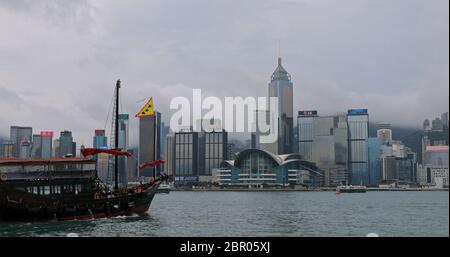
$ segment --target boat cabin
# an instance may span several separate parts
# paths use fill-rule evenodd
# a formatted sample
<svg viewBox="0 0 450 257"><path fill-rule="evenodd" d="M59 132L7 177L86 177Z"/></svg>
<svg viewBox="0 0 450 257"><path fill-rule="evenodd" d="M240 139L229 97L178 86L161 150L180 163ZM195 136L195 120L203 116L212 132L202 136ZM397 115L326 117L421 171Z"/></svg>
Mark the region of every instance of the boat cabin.
<svg viewBox="0 0 450 257"><path fill-rule="evenodd" d="M32 195L45 196L59 195L74 196L91 195L93 182L97 175L95 160L84 158L52 158L50 159L0 159L0 187L18 190Z"/></svg>

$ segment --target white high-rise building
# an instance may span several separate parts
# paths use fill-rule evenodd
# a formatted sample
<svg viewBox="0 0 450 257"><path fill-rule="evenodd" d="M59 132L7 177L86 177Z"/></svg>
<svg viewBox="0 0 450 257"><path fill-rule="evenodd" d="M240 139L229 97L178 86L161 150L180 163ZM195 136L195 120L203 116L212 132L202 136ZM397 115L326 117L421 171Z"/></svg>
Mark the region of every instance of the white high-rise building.
<svg viewBox="0 0 450 257"><path fill-rule="evenodd" d="M392 140L392 132L391 125L386 123L382 123L378 124L377 134L377 138L378 138L381 145L385 145L389 144Z"/></svg>

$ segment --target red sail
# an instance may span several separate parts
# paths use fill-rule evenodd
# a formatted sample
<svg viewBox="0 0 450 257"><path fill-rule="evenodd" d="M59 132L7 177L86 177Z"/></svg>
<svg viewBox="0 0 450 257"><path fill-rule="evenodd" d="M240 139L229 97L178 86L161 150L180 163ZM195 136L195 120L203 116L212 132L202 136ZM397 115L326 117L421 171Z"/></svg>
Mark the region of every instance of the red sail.
<svg viewBox="0 0 450 257"><path fill-rule="evenodd" d="M117 156L128 156L128 157L132 156L130 153L121 151L120 149L105 149L89 148L85 148L80 150L84 157L85 156L95 155L100 153L104 153L111 154Z"/></svg>
<svg viewBox="0 0 450 257"><path fill-rule="evenodd" d="M144 169L146 167L152 167L157 166L161 164L163 164L166 162L163 160L157 160L153 161L145 163L140 164L139 167L140 169Z"/></svg>

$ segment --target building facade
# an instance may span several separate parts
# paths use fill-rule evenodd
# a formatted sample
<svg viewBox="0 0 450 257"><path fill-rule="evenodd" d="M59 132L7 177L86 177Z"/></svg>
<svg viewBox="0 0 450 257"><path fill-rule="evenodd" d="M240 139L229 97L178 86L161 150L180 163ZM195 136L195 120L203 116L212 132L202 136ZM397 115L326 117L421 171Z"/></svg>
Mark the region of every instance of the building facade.
<svg viewBox="0 0 450 257"><path fill-rule="evenodd" d="M13 145L13 157L16 158L27 158L31 157L31 149L24 149L27 148L31 148L32 144L32 127L11 126L10 129L10 141Z"/></svg>
<svg viewBox="0 0 450 257"><path fill-rule="evenodd" d="M52 150L52 145L53 137L54 133L51 131L43 131L40 133L41 143L41 158L51 158L52 156L53 148Z"/></svg>
<svg viewBox="0 0 450 257"><path fill-rule="evenodd" d="M324 116L318 116L317 110L309 110L307 111L299 111L297 119L298 139L298 151L304 160L314 162L320 170L324 171L324 186L335 186L349 183L349 177L347 165L348 159L348 138L347 119L346 115Z"/></svg>
<svg viewBox="0 0 450 257"><path fill-rule="evenodd" d="M368 168L369 182L368 184L372 186L379 185L382 180L380 165L380 161L381 153L380 144L384 141L380 141L379 137L375 138L367 138L366 142L367 148L367 158Z"/></svg>
<svg viewBox="0 0 450 257"><path fill-rule="evenodd" d="M154 116L144 117L139 117L139 164L146 163L152 161L161 159L160 152L161 147L159 143L161 141L157 138L160 134L161 124L161 112L156 112ZM149 177L158 176L161 170L160 166L155 167L147 167L143 169L139 170L139 177Z"/></svg>
<svg viewBox="0 0 450 257"><path fill-rule="evenodd" d="M278 97L278 131L277 152L273 154L286 154L294 152L294 148L293 111L293 85L290 74L283 68L281 58L278 58L278 65L271 77L271 81L269 84L269 97Z"/></svg>
<svg viewBox="0 0 450 257"><path fill-rule="evenodd" d="M378 126L377 133L377 137L380 142L381 145L385 145L389 144L392 140L392 132L391 125L386 123L379 123Z"/></svg>
<svg viewBox="0 0 450 257"><path fill-rule="evenodd" d="M201 171L199 175L206 176L212 176L212 170L220 167L220 165L223 161L228 159L228 133L224 130L216 130L211 132L202 132L201 134L202 140L199 141L204 147L200 153L200 157L202 161L204 158L204 167Z"/></svg>
<svg viewBox="0 0 450 257"><path fill-rule="evenodd" d="M274 142L266 143L261 141L261 136L267 137L275 130L275 126L278 126L278 121L275 117L275 115L268 110L256 110L253 115L254 115L254 123L255 131L252 135L251 139L252 143L251 144L253 148L255 148L267 151L274 153L277 153L279 148L279 144L278 140ZM269 126L268 130L261 128L260 125ZM272 121L277 124L271 124Z"/></svg>
<svg viewBox="0 0 450 257"><path fill-rule="evenodd" d="M60 141L58 137L57 139L53 140L53 149L52 156L56 157L60 157Z"/></svg>
<svg viewBox="0 0 450 257"><path fill-rule="evenodd" d="M128 151L129 143L129 115L127 114L119 114L118 119L119 124L118 143L118 147L124 151ZM119 184L123 186L127 184L128 180L127 169L127 159L129 159L125 156L119 156L118 158L118 162L119 168L118 166L119 174Z"/></svg>
<svg viewBox="0 0 450 257"><path fill-rule="evenodd" d="M185 183L198 181L199 171L201 164L199 156L199 132L187 131L181 131L175 133L175 158L174 179L176 183Z"/></svg>
<svg viewBox="0 0 450 257"><path fill-rule="evenodd" d="M72 135L72 132L70 131L65 130L65 131L60 132L59 145L59 157L64 157L68 155L76 156L76 152L75 150L74 152L74 143ZM76 146L75 149L76 150Z"/></svg>
<svg viewBox="0 0 450 257"><path fill-rule="evenodd" d="M317 110L304 110L298 112L297 120L298 148L298 153L301 154L303 159L309 161L313 161L313 153L314 131L314 119L319 116Z"/></svg>
<svg viewBox="0 0 450 257"><path fill-rule="evenodd" d="M167 134L165 140L165 145L164 150L165 148L164 158L166 162L165 161L164 168L164 172L168 175L172 175L174 174L175 164L175 140L174 135Z"/></svg>
<svg viewBox="0 0 450 257"><path fill-rule="evenodd" d="M99 179L108 184L111 183L110 178L110 172L109 168L112 161L112 159L110 155L105 153L101 153L96 155L97 161L97 172Z"/></svg>
<svg viewBox="0 0 450 257"><path fill-rule="evenodd" d="M367 166L368 166L367 159L367 150L366 141L368 137L369 127L369 117L367 109L350 109L347 114L348 132L348 146L349 154L348 156L349 160L348 164L350 177L349 179L350 183L354 184L358 184L369 185L369 176Z"/></svg>
<svg viewBox="0 0 450 257"><path fill-rule="evenodd" d="M96 148L107 148L107 142L106 131L103 129L96 129L94 132L93 143L93 147Z"/></svg>
<svg viewBox="0 0 450 257"><path fill-rule="evenodd" d="M42 139L40 134L36 134L34 135L33 136L33 141L31 154L31 158L41 158L42 154Z"/></svg>
<svg viewBox="0 0 450 257"><path fill-rule="evenodd" d="M300 154L275 155L267 151L256 149L247 149L238 153L235 160L224 161L219 169L214 169L213 174L213 182L223 186L228 186L250 188L254 187L258 188L262 187L279 186L293 186L298 185L315 187L321 185L323 175L317 171L317 167L313 163L302 160Z"/></svg>
<svg viewBox="0 0 450 257"><path fill-rule="evenodd" d="M13 150L14 144L10 142L3 142L2 149L3 147L3 153L2 157L6 159L14 158L13 157Z"/></svg>

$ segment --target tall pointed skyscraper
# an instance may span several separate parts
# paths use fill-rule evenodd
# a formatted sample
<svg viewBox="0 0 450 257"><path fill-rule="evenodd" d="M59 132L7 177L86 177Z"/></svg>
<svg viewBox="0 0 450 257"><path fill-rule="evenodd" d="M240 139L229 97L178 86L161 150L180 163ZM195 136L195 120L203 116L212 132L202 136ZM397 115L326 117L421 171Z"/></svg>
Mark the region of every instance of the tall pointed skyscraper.
<svg viewBox="0 0 450 257"><path fill-rule="evenodd" d="M281 56L278 59L278 65L271 77L271 81L269 84L269 97L278 97L278 139L277 146L278 152L273 154L286 154L294 152L294 148L293 145L294 141L293 132L293 85L290 74L283 68L282 63Z"/></svg>

